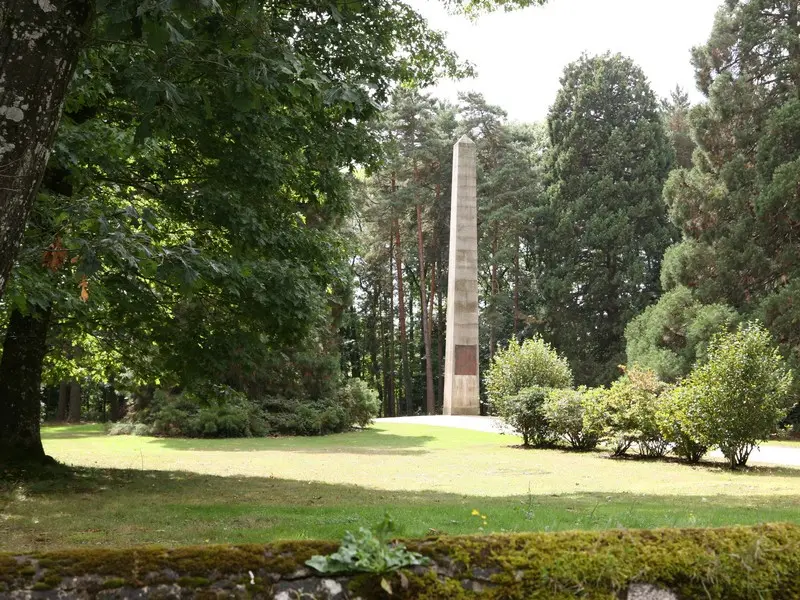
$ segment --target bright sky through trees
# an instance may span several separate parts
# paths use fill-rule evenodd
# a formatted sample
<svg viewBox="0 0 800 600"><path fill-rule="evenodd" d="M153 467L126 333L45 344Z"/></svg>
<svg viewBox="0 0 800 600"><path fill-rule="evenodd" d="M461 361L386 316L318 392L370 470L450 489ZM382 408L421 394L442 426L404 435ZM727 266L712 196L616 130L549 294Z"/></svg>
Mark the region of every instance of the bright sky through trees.
<svg viewBox="0 0 800 600"><path fill-rule="evenodd" d="M428 18L432 27L448 33L447 44L463 58L475 64L478 70L478 79L457 82L444 82L434 89L437 96L455 99L458 91L474 90L484 94L488 101L506 108L511 119L522 121L539 121L544 119L559 87L559 79L565 66L578 58L583 51L593 54L619 52L632 58L644 71L658 97L664 97L678 83L689 92L693 102L701 98L695 87L689 52L691 47L705 42L721 0L674 0L670 2L651 0L552 0L545 6L483 16L474 23L462 16L448 15L441 3L430 0L409 0L410 4Z"/></svg>

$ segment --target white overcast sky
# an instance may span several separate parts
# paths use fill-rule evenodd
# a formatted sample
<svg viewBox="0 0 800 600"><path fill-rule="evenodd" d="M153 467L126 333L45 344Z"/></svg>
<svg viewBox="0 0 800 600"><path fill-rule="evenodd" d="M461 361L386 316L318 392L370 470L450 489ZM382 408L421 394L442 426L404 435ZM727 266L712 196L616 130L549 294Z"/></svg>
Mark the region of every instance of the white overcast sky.
<svg viewBox="0 0 800 600"><path fill-rule="evenodd" d="M559 88L559 80L564 67L583 53L598 54L609 50L629 56L643 69L657 95L662 98L679 83L695 102L703 98L696 90L690 59L690 49L705 42L711 30L715 13L723 0L549 0L548 4L507 13L499 12L483 16L474 22L460 16L449 15L437 0L406 0L428 20L432 27L447 33L448 46L477 67L477 78L458 82L445 81L431 91L438 97L455 100L457 92L474 90L483 93L487 100L504 108L512 120L530 122L543 120Z"/></svg>

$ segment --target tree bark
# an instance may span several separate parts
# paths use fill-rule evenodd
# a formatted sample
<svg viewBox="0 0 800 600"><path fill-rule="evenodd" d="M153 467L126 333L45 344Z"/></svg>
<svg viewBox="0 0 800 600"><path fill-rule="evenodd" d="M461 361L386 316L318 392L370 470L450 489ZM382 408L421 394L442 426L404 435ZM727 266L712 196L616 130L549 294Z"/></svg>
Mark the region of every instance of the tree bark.
<svg viewBox="0 0 800 600"><path fill-rule="evenodd" d="M78 60L81 47L93 13L91 0L4 0L0 15L0 298L4 293L30 211L45 170L68 86Z"/></svg>
<svg viewBox="0 0 800 600"><path fill-rule="evenodd" d="M519 324L519 239L517 239L514 262L514 287L513 310L514 313L513 318L513 334L516 339L518 334Z"/></svg>
<svg viewBox="0 0 800 600"><path fill-rule="evenodd" d="M82 400L81 387L79 383L73 380L70 384L69 420L72 423L79 423L81 419L81 406Z"/></svg>
<svg viewBox="0 0 800 600"><path fill-rule="evenodd" d="M69 382L65 381L61 381L59 387L59 395L56 416L56 422L62 422L66 421L67 415L67 411L69 400Z"/></svg>
<svg viewBox="0 0 800 600"><path fill-rule="evenodd" d="M380 289L376 287L371 291L371 314L369 324L365 331L365 335L369 336L368 345L370 360L370 371L372 381L376 388L382 404L384 404L384 390L380 375L381 369L378 360L378 350L379 346L378 329L378 323L382 323L380 308ZM381 331L383 329L381 324Z"/></svg>
<svg viewBox="0 0 800 600"><path fill-rule="evenodd" d="M45 462L47 458L44 452L40 436L41 386L42 367L47 348L47 335L50 318L50 310L41 310L29 304L27 315L14 308L11 312L0 362L0 465L10 462Z"/></svg>
<svg viewBox="0 0 800 600"><path fill-rule="evenodd" d="M109 394L108 398L110 407L109 409L110 417L110 421L115 422L119 421L122 417L122 408L119 395L113 387L114 386L109 386L108 390Z"/></svg>
<svg viewBox="0 0 800 600"><path fill-rule="evenodd" d="M389 253L389 288L388 292L389 304L389 341L385 346L388 359L388 368L386 372L387 408L387 416L392 417L396 416L395 387L395 354L394 321L394 287L392 279L394 258L393 247L394 243L393 236L393 232L390 232Z"/></svg>
<svg viewBox="0 0 800 600"><path fill-rule="evenodd" d="M426 287L425 260L424 245L422 223L422 209L419 203L416 207L417 219L417 236L420 274L419 281L421 304L421 316L422 322L425 353L426 387L426 413L430 415L435 414L435 405L433 381L432 348L430 326L428 319L428 307Z"/></svg>
<svg viewBox="0 0 800 600"><path fill-rule="evenodd" d="M437 371L438 381L437 394L439 406L443 406L444 402L444 372L445 364L444 360L445 332L445 313L443 301L443 290L445 286L441 280L441 260L437 264L437 279L439 279L439 285L437 291L437 319L438 323L437 328Z"/></svg>
<svg viewBox="0 0 800 600"><path fill-rule="evenodd" d="M403 272L402 250L399 224L399 220L395 218L395 240L396 262L398 289L398 312L402 368L404 393L405 415L411 415L413 411L412 404L413 399L412 394L412 385L409 361L408 344L406 325L406 317Z"/></svg>

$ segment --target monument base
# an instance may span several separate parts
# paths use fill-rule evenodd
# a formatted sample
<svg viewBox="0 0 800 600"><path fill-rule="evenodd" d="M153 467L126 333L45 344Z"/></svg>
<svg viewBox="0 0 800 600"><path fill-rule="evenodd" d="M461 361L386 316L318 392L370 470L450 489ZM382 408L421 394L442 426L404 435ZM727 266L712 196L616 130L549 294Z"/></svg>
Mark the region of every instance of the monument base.
<svg viewBox="0 0 800 600"><path fill-rule="evenodd" d="M447 384L445 390L443 411L443 415L480 416L479 396L479 378L476 376L460 375L456 375L452 379L453 390L449 390Z"/></svg>

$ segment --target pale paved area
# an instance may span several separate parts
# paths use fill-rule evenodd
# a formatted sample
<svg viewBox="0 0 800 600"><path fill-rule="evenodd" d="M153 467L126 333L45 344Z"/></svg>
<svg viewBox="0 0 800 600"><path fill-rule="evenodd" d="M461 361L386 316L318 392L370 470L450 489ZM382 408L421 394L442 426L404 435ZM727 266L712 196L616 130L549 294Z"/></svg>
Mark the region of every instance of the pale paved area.
<svg viewBox="0 0 800 600"><path fill-rule="evenodd" d="M449 427L495 433L514 433L510 429L504 426L496 417L480 416L453 416L436 415L432 416L399 417L376 419L377 423L385 422L404 423ZM776 446L763 446L759 449L754 450L747 464L767 464L796 467L800 467L800 448L796 448ZM712 457L722 457L718 450L710 453Z"/></svg>
<svg viewBox="0 0 800 600"><path fill-rule="evenodd" d="M462 416L427 415L423 416L401 417L382 418L376 420L377 423L385 422L390 423L407 423L421 425L441 426L487 432L498 433L513 433L510 429L502 424L498 418L486 416Z"/></svg>

